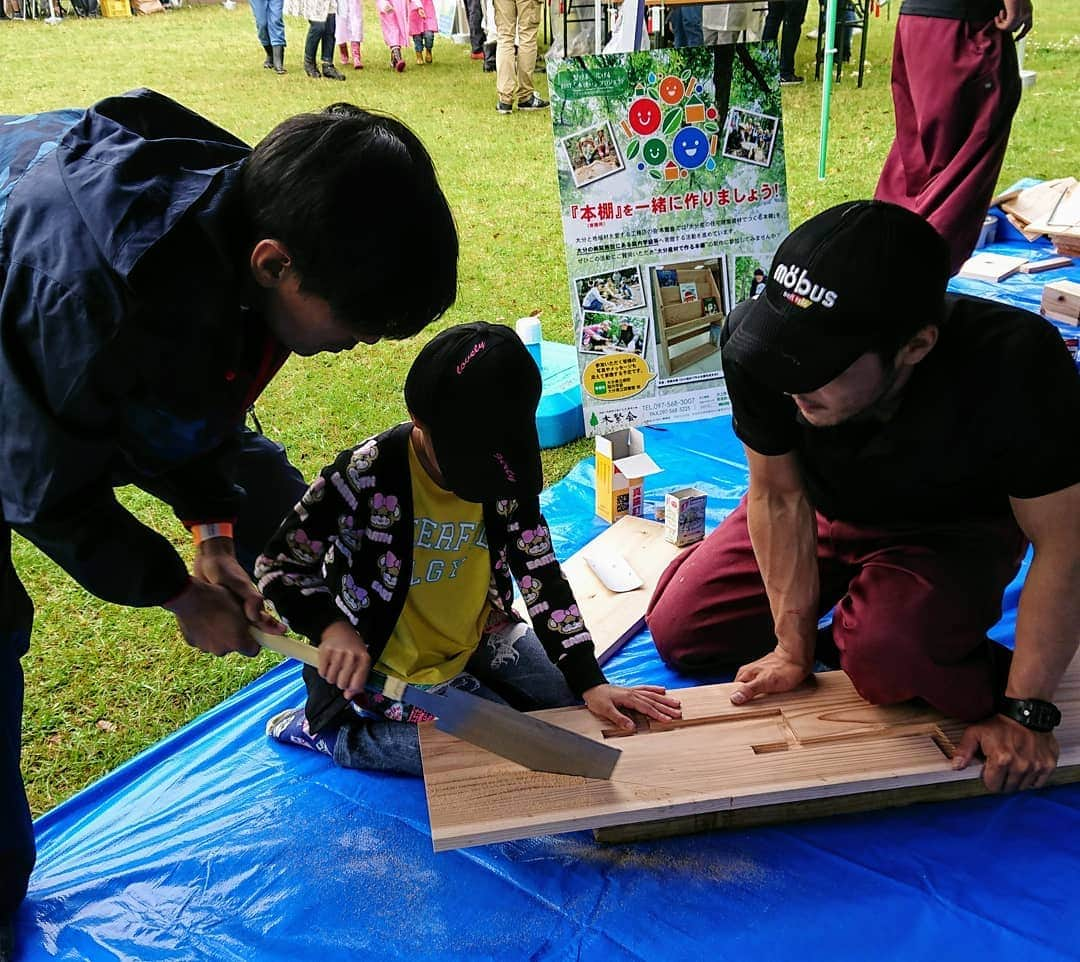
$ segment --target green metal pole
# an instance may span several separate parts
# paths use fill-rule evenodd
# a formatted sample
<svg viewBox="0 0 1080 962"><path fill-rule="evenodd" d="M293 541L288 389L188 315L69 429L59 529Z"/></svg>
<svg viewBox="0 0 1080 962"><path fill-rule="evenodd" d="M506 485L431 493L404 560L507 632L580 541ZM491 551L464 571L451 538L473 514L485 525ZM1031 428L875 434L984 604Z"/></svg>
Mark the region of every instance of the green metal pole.
<svg viewBox="0 0 1080 962"><path fill-rule="evenodd" d="M835 41L836 37L837 0L828 0L826 8L823 72L823 85L818 177L820 181L826 179L826 167L831 97L836 49Z"/></svg>

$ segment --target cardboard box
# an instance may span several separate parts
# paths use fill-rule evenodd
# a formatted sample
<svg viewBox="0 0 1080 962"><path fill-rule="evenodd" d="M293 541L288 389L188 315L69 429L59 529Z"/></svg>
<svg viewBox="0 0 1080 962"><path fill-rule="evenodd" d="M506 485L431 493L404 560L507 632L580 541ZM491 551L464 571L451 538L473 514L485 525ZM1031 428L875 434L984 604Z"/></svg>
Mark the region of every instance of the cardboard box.
<svg viewBox="0 0 1080 962"><path fill-rule="evenodd" d="M596 514L610 523L626 515L641 517L643 513L643 479L662 470L645 451L645 441L641 430L629 428L606 435L596 437Z"/></svg>
<svg viewBox="0 0 1080 962"><path fill-rule="evenodd" d="M665 527L664 539L680 547L700 541L704 536L707 494L693 486L667 493L665 497L664 523Z"/></svg>

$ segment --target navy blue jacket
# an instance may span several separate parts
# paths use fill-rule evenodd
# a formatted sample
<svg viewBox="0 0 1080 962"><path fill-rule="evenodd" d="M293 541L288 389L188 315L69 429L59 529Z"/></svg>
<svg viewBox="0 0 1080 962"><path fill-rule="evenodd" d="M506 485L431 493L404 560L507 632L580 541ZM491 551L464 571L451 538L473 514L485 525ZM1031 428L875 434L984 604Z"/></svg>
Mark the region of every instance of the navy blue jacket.
<svg viewBox="0 0 1080 962"><path fill-rule="evenodd" d="M22 117L0 117L0 508L2 520L43 550L91 592L109 601L135 606L158 605L176 594L186 581L186 567L167 540L135 519L114 497L114 487L134 483L170 504L182 520L223 520L234 516L243 491L232 483L229 461L246 408L286 356L247 301L251 293L238 179L250 148L227 132L156 92L141 90L102 101L86 111L61 111Z"/></svg>

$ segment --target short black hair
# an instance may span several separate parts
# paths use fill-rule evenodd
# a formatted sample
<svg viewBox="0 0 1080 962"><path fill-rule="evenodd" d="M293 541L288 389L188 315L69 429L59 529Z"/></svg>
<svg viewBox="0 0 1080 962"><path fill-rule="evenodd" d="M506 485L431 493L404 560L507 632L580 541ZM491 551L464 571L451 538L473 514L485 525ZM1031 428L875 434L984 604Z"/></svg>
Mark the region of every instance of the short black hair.
<svg viewBox="0 0 1080 962"><path fill-rule="evenodd" d="M266 238L278 239L290 250L303 290L326 300L340 320L359 333L395 339L410 337L446 312L456 299L459 241L454 221L428 152L411 130L397 119L345 103L335 103L319 113L298 114L279 124L257 145L245 163L242 178L243 203L254 241ZM347 229L359 215L366 221L364 230Z"/></svg>

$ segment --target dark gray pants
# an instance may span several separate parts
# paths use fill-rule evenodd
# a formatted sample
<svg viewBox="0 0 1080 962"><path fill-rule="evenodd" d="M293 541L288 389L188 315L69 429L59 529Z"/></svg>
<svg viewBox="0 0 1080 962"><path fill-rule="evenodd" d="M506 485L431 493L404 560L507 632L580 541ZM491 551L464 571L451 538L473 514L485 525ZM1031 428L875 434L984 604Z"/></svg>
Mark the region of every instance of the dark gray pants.
<svg viewBox="0 0 1080 962"><path fill-rule="evenodd" d="M21 722L24 690L20 658L28 651L34 608L10 559L10 530L0 516L0 919L13 914L25 895L35 859L35 847L29 808L20 769ZM263 546L306 489L303 477L288 461L283 447L257 433L243 429L237 463L237 480L249 493L235 526L237 557L249 574Z"/></svg>

